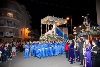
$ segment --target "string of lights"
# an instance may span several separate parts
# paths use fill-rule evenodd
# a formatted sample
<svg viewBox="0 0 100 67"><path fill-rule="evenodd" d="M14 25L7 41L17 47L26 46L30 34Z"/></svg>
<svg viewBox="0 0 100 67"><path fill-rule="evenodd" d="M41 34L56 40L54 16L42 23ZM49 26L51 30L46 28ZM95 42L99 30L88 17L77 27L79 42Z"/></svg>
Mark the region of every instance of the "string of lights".
<svg viewBox="0 0 100 67"><path fill-rule="evenodd" d="M49 3L41 1L31 0L32 1L36 3L38 3L48 5L58 7L68 9L76 10L81 11L81 9L77 8L68 7L60 5L54 4Z"/></svg>

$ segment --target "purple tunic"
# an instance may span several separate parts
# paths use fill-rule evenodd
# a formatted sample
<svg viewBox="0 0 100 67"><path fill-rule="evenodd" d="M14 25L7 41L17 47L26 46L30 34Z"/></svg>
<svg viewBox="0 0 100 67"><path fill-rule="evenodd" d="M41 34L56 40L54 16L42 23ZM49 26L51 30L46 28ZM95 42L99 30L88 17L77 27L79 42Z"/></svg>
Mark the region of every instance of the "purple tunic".
<svg viewBox="0 0 100 67"><path fill-rule="evenodd" d="M91 54L91 46L87 45L86 46L86 51L84 55L85 59L85 63L86 67L92 67Z"/></svg>

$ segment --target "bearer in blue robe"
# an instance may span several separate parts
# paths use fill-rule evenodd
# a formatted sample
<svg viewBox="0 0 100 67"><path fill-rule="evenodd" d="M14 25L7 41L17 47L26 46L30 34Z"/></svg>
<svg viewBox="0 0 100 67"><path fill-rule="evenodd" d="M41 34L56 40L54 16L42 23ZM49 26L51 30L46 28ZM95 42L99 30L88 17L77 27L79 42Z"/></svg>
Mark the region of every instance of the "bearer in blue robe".
<svg viewBox="0 0 100 67"><path fill-rule="evenodd" d="M55 43L51 42L52 52L54 57L54 44Z"/></svg>
<svg viewBox="0 0 100 67"><path fill-rule="evenodd" d="M55 54L53 55L57 56L58 54L58 50L57 43L55 43L54 48L54 52Z"/></svg>
<svg viewBox="0 0 100 67"><path fill-rule="evenodd" d="M33 53L36 58L36 52L38 48L38 43L36 41L34 44L34 52Z"/></svg>
<svg viewBox="0 0 100 67"><path fill-rule="evenodd" d="M63 54L65 54L65 50L64 47L66 44L65 40L63 43Z"/></svg>
<svg viewBox="0 0 100 67"><path fill-rule="evenodd" d="M31 55L34 56L35 56L35 43L33 41L31 48Z"/></svg>
<svg viewBox="0 0 100 67"><path fill-rule="evenodd" d="M59 42L57 42L58 52L58 56L60 53L60 48L61 50Z"/></svg>
<svg viewBox="0 0 100 67"><path fill-rule="evenodd" d="M53 55L54 57L56 53L55 42L52 43L53 51Z"/></svg>
<svg viewBox="0 0 100 67"><path fill-rule="evenodd" d="M64 43L60 42L61 48L61 54L63 54L63 44Z"/></svg>
<svg viewBox="0 0 100 67"><path fill-rule="evenodd" d="M65 54L64 45L66 44L64 42L60 42L61 46L61 54Z"/></svg>
<svg viewBox="0 0 100 67"><path fill-rule="evenodd" d="M30 43L30 56L33 56L33 51L34 47L33 49L33 43Z"/></svg>
<svg viewBox="0 0 100 67"><path fill-rule="evenodd" d="M41 52L42 54L41 47L41 43L39 43L36 51L36 55L40 60L42 56Z"/></svg>
<svg viewBox="0 0 100 67"><path fill-rule="evenodd" d="M45 57L46 57L50 56L47 54L49 53L48 48L48 43L46 43L44 44L45 50Z"/></svg>
<svg viewBox="0 0 100 67"><path fill-rule="evenodd" d="M50 57L53 56L53 50L51 42L49 45L49 55Z"/></svg>
<svg viewBox="0 0 100 67"><path fill-rule="evenodd" d="M41 52L43 59L45 56L45 51L44 42L42 42L41 45Z"/></svg>
<svg viewBox="0 0 100 67"><path fill-rule="evenodd" d="M28 58L29 56L29 50L30 46L29 48L29 42L27 42L27 44L25 46L24 58Z"/></svg>
<svg viewBox="0 0 100 67"><path fill-rule="evenodd" d="M70 42L70 55L71 63L69 64L73 64L74 58L74 45L71 39Z"/></svg>
<svg viewBox="0 0 100 67"><path fill-rule="evenodd" d="M61 54L62 45L59 41L58 46L59 44L59 54Z"/></svg>

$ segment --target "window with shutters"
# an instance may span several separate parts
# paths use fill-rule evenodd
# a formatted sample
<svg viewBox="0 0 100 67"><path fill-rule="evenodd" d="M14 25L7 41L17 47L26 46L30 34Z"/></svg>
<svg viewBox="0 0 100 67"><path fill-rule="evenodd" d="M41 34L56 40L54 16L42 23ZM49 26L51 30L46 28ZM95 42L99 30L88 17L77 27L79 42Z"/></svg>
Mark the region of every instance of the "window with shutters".
<svg viewBox="0 0 100 67"><path fill-rule="evenodd" d="M0 26L4 26L4 20L0 20Z"/></svg>
<svg viewBox="0 0 100 67"><path fill-rule="evenodd" d="M9 12L7 14L8 17L13 17L13 13Z"/></svg>

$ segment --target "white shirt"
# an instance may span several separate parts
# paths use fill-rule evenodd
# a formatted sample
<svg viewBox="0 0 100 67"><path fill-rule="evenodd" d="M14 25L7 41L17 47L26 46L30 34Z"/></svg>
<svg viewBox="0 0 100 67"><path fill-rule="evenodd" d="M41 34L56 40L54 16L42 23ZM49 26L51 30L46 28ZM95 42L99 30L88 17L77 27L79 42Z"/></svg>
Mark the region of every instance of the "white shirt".
<svg viewBox="0 0 100 67"><path fill-rule="evenodd" d="M6 45L8 48L9 43L7 43Z"/></svg>
<svg viewBox="0 0 100 67"><path fill-rule="evenodd" d="M16 52L16 47L12 47L12 52Z"/></svg>
<svg viewBox="0 0 100 67"><path fill-rule="evenodd" d="M77 43L75 41L74 48L76 48Z"/></svg>
<svg viewBox="0 0 100 67"><path fill-rule="evenodd" d="M2 53L0 50L0 58Z"/></svg>
<svg viewBox="0 0 100 67"><path fill-rule="evenodd" d="M83 48L83 56L85 54L86 50L86 48Z"/></svg>

